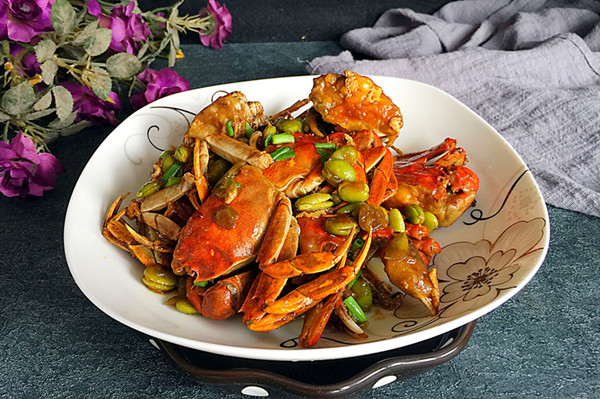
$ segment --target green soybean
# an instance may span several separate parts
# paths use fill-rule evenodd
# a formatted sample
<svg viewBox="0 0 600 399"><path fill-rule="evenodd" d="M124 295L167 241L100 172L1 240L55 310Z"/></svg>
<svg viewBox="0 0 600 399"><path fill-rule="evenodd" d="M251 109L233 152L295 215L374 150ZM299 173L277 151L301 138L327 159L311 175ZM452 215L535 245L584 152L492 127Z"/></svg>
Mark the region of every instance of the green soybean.
<svg viewBox="0 0 600 399"><path fill-rule="evenodd" d="M302 121L297 119L282 119L277 121L275 125L279 131L286 133L289 133L302 132L303 124L302 126Z"/></svg>
<svg viewBox="0 0 600 399"><path fill-rule="evenodd" d="M424 212L424 220L422 223L430 232L437 228L439 223L437 218L433 213L426 211L428 212Z"/></svg>
<svg viewBox="0 0 600 399"><path fill-rule="evenodd" d="M356 179L356 173L352 166L346 162L342 160L330 159L325 162L323 168L323 176L327 182L337 187L341 182L345 181L354 182Z"/></svg>
<svg viewBox="0 0 600 399"><path fill-rule="evenodd" d="M329 218L325 221L324 230L329 233L340 236L348 236L352 230L356 225L356 221L353 219L345 215L337 215L337 216Z"/></svg>
<svg viewBox="0 0 600 399"><path fill-rule="evenodd" d="M332 206L331 195L326 193L313 193L300 198L295 202L295 206L298 211L315 210L322 209L326 209Z"/></svg>
<svg viewBox="0 0 600 399"><path fill-rule="evenodd" d="M209 160L207 174L209 185L214 186L229 169L231 167L231 163L222 158L218 157L214 157Z"/></svg>
<svg viewBox="0 0 600 399"><path fill-rule="evenodd" d="M362 205L365 203L363 202L357 202L353 203L350 203L340 208L335 212L338 214L350 214L353 212Z"/></svg>
<svg viewBox="0 0 600 399"><path fill-rule="evenodd" d="M343 146L334 151L329 158L331 159L345 160L348 164L353 165L358 157L358 150L353 146Z"/></svg>
<svg viewBox="0 0 600 399"><path fill-rule="evenodd" d="M176 309L181 312L187 314L191 315L192 314L197 314L198 312L194 306L186 299L182 298L177 301L175 305Z"/></svg>
<svg viewBox="0 0 600 399"><path fill-rule="evenodd" d="M424 211L420 206L416 204L412 204L405 208L404 207L403 213L409 223L414 224L422 224L424 220Z"/></svg>
<svg viewBox="0 0 600 399"><path fill-rule="evenodd" d="M358 304L359 304L363 311L368 311L371 307L373 300L371 288L369 283L363 278L359 277L353 285L352 284L351 290L354 294L356 300Z"/></svg>
<svg viewBox="0 0 600 399"><path fill-rule="evenodd" d="M343 182L339 184L337 191L339 196L343 201L351 203L360 202L366 201L369 197L369 185L365 182Z"/></svg>
<svg viewBox="0 0 600 399"><path fill-rule="evenodd" d="M155 291L169 291L175 288L177 284L177 279L175 275L170 271L165 268L157 266L148 266L144 271L144 276L142 277L142 281L146 286Z"/></svg>
<svg viewBox="0 0 600 399"><path fill-rule="evenodd" d="M389 218L389 224L395 232L399 233L403 233L405 230L405 225L403 217L401 213L398 209L394 208L390 209L388 214Z"/></svg>

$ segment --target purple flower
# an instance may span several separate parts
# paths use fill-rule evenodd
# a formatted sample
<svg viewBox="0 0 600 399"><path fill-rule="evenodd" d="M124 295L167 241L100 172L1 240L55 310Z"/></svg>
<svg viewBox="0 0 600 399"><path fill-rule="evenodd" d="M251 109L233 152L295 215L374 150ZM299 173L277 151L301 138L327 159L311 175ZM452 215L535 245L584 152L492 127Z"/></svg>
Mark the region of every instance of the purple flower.
<svg viewBox="0 0 600 399"><path fill-rule="evenodd" d="M209 15L213 17L215 25L213 31L209 30L200 33L200 39L203 45L207 46L211 46L217 49L222 49L223 41L231 34L232 26L232 17L225 5L222 5L214 0L208 0L208 6L200 10L199 15L202 18L209 16Z"/></svg>
<svg viewBox="0 0 600 399"><path fill-rule="evenodd" d="M0 192L6 196L11 197L19 196L24 197L27 195L42 196L43 192L54 188L56 184L57 174L65 172L63 166L52 154L46 153L37 153L33 141L20 132L8 143L0 141Z"/></svg>
<svg viewBox="0 0 600 399"><path fill-rule="evenodd" d="M112 39L109 47L116 52L125 52L133 54L141 47L140 42L146 41L151 31L143 20L142 15L132 13L136 3L132 1L125 6L120 5L112 7L112 11L110 17L102 13L99 3L95 0L88 0L87 5L89 14L98 17L100 27L112 29Z"/></svg>
<svg viewBox="0 0 600 399"><path fill-rule="evenodd" d="M118 121L115 114L121 107L120 101L116 93L112 92L109 96L110 101L105 101L99 98L89 87L79 85L73 82L65 82L60 84L65 87L71 94L74 100L73 111L77 111L75 122L84 120L90 122L91 125L102 125L109 124L116 125Z"/></svg>
<svg viewBox="0 0 600 399"><path fill-rule="evenodd" d="M41 73L41 68L39 63L37 60L35 53L31 52L27 53L27 49L16 43L10 43L10 53L18 64L20 64L22 68L19 70L19 74L22 76L32 77L36 75Z"/></svg>
<svg viewBox="0 0 600 399"><path fill-rule="evenodd" d="M164 68L158 71L148 68L136 77L143 83L147 84L145 92L131 96L130 101L134 108L139 108L160 98L176 93L189 90L191 85L186 79L178 75L176 71L168 68Z"/></svg>
<svg viewBox="0 0 600 399"><path fill-rule="evenodd" d="M55 0L2 0L0 3L0 39L11 39L17 41L30 43L33 38L42 33L53 30L50 19L50 10Z"/></svg>

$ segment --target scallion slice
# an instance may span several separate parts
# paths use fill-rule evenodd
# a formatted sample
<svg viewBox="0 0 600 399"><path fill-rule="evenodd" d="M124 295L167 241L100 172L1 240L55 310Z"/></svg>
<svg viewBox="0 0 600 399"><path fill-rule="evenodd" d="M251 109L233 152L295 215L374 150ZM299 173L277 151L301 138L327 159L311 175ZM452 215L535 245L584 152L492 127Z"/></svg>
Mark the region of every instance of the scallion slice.
<svg viewBox="0 0 600 399"><path fill-rule="evenodd" d="M344 303L348 309L351 314L361 323L367 321L367 318L365 314L356 300L351 296L350 296L344 300Z"/></svg>
<svg viewBox="0 0 600 399"><path fill-rule="evenodd" d="M315 148L320 149L334 149L336 148L336 144L334 143L329 143L325 142L327 143L315 143Z"/></svg>
<svg viewBox="0 0 600 399"><path fill-rule="evenodd" d="M181 171L182 167L179 163L175 162L168 169L162 176L162 179L165 184L173 177L180 177L181 175Z"/></svg>
<svg viewBox="0 0 600 399"><path fill-rule="evenodd" d="M233 128L232 123L231 121L227 121L226 128L227 128L227 132L228 136L232 137L234 136L234 132Z"/></svg>
<svg viewBox="0 0 600 399"><path fill-rule="evenodd" d="M295 156L295 154L294 150L288 147L281 147L270 154L274 162L275 161L284 160Z"/></svg>
<svg viewBox="0 0 600 399"><path fill-rule="evenodd" d="M205 287L208 283L208 281L194 281L193 285L197 287Z"/></svg>
<svg viewBox="0 0 600 399"><path fill-rule="evenodd" d="M271 143L275 145L279 144L290 143L294 143L295 139L293 135L291 134L286 133L282 133L280 134L276 134L272 136L271 137Z"/></svg>

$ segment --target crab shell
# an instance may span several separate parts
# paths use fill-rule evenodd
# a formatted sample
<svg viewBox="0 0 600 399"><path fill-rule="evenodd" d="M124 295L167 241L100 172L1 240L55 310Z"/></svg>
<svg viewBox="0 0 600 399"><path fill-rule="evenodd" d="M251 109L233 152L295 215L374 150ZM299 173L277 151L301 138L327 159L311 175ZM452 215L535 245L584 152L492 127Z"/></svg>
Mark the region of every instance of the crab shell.
<svg viewBox="0 0 600 399"><path fill-rule="evenodd" d="M196 281L208 281L232 272L253 260L260 246L271 217L274 205L276 191L272 183L264 177L260 169L250 165L244 165L233 179L240 185L236 196L228 205L222 197L212 194L190 218L181 231L178 242L173 254L172 269L177 273L186 273L191 276L195 276ZM215 215L219 209L226 205L232 207L238 215L234 228L228 229L219 226L215 220Z"/></svg>

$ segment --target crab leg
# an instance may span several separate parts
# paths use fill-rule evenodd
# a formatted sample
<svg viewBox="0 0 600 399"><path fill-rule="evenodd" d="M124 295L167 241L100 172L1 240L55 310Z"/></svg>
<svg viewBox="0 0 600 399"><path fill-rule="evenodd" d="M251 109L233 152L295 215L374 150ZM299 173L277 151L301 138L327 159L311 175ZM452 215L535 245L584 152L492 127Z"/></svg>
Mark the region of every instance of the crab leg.
<svg viewBox="0 0 600 399"><path fill-rule="evenodd" d="M282 298L267 304L264 309L267 313L283 314L297 312L301 309L307 307L312 306L329 295L337 292L353 280L358 273L368 254L372 238L372 233L370 230L367 238L357 257L351 265L347 265L344 261L343 266L333 271L320 276L310 282L303 285L290 292Z"/></svg>
<svg viewBox="0 0 600 399"><path fill-rule="evenodd" d="M292 210L291 201L287 197L278 192L277 205L262 243L261 248L257 256L256 260L259 264L264 265L273 263L279 255L284 245L290 226L292 219Z"/></svg>
<svg viewBox="0 0 600 399"><path fill-rule="evenodd" d="M299 343L301 347L310 347L316 344L320 338L329 319L336 307L337 302L341 299L342 294L342 290L341 290L335 294L330 295L326 300L320 302L314 307L307 312L299 338Z"/></svg>
<svg viewBox="0 0 600 399"><path fill-rule="evenodd" d="M196 138L193 155L193 168L196 188L200 201L204 202L208 196L209 192L208 180L205 176L207 170L208 160L208 146L206 141L197 139Z"/></svg>
<svg viewBox="0 0 600 399"><path fill-rule="evenodd" d="M353 231L340 247L333 253L325 252L302 254L291 259L271 264L261 264L260 267L263 272L275 278L289 278L305 274L313 274L328 270L341 260L348 251L351 246L354 233Z"/></svg>

